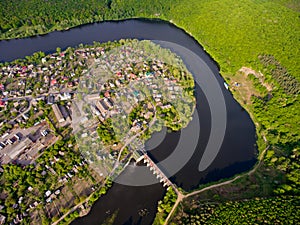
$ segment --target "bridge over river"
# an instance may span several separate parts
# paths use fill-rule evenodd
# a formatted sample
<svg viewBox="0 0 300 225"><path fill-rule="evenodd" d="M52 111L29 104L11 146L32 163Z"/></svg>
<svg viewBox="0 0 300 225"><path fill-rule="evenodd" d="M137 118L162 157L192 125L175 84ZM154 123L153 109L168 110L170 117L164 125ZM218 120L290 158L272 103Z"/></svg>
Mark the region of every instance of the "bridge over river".
<svg viewBox="0 0 300 225"><path fill-rule="evenodd" d="M144 148L140 150L134 152L132 156L136 161L136 163L143 161L146 165L146 166L150 168L150 170L163 185L164 187L168 186L172 187L175 192L178 196L181 196L182 194L178 189L175 184L170 181L169 178L156 164L147 154L146 150Z"/></svg>

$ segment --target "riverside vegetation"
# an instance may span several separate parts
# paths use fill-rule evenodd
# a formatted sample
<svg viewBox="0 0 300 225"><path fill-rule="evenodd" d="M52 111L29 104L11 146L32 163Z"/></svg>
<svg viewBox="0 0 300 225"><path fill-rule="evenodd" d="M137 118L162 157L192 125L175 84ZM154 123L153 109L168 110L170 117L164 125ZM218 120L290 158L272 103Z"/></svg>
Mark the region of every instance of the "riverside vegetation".
<svg viewBox="0 0 300 225"><path fill-rule="evenodd" d="M215 207L215 203L219 204L218 208L226 206L225 201L253 197L266 197L271 200L260 199L240 202L229 202L226 209L232 213L243 210L243 215L249 216L255 211L241 209L229 205L241 204L250 208L259 203L263 209L269 208L276 202L282 201L281 197L275 198L270 196L278 196L289 195L298 200L299 192L299 138L300 134L299 127L299 94L300 66L299 62L300 46L300 25L299 21L300 3L296 0L212 0L190 0L176 1L164 0L140 1L136 0L80 1L67 1L71 4L64 4L63 11L59 1L49 1L37 4L35 0L29 1L1 1L1 39L29 36L40 33L44 33L57 29L64 29L84 23L113 19L123 19L137 17L158 18L168 20L183 28L195 38L215 60L219 64L221 73L228 83L234 84L239 76L239 71L243 66L251 68L255 71L261 71L264 83L255 76L243 77L242 82L249 81L249 89L250 101L244 103L242 93L243 85L232 89L234 96L249 112L256 125L258 139L257 143L260 153L269 144L269 148L264 156L263 161L255 173L224 187L202 193L195 199L188 201L185 205L191 205L192 201L201 202L204 198L214 201L211 208ZM282 209L276 212L277 216L285 215L284 206L294 207L290 200L277 206ZM200 207L196 210L188 212L192 215L198 215L207 210ZM266 90L264 84L270 85L271 89ZM83 2L90 2L84 5L78 4ZM40 22L31 23L33 19ZM273 220L266 218L269 222ZM92 14L88 12L94 10Z"/></svg>

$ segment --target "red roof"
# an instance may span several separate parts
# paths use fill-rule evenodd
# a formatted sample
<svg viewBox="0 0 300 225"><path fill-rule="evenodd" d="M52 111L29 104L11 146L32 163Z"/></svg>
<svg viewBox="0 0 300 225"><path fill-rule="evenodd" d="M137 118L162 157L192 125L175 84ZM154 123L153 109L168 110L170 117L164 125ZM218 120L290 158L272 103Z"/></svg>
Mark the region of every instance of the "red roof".
<svg viewBox="0 0 300 225"><path fill-rule="evenodd" d="M28 69L27 68L26 66L22 66L22 72L24 72Z"/></svg>
<svg viewBox="0 0 300 225"><path fill-rule="evenodd" d="M130 76L132 78L136 78L137 76L135 74L131 73Z"/></svg>
<svg viewBox="0 0 300 225"><path fill-rule="evenodd" d="M110 97L109 91L106 91L104 94L105 97Z"/></svg>
<svg viewBox="0 0 300 225"><path fill-rule="evenodd" d="M56 84L57 82L56 78L55 80L54 78L52 81L51 79L51 84L52 86Z"/></svg>

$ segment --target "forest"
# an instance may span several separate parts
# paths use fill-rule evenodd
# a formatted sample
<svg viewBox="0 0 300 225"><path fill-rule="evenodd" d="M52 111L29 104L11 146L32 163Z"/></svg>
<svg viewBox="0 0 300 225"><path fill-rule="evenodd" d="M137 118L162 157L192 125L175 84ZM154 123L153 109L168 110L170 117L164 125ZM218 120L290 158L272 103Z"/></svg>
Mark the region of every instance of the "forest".
<svg viewBox="0 0 300 225"><path fill-rule="evenodd" d="M277 224L294 224L297 220L299 223L300 211L298 210L300 198L298 197L283 196L285 197L259 198L249 200L237 201L229 201L225 203L210 203L204 202L194 203L191 208L190 204L189 204L180 209L178 214L171 223L175 225L184 224L192 224L190 225L202 224L268 224L272 225Z"/></svg>
<svg viewBox="0 0 300 225"><path fill-rule="evenodd" d="M133 17L137 16L142 17L148 17L152 15L151 17L159 16L161 13L155 14L157 12L163 12L168 10L173 1L169 0L140 1L132 0L127 1L103 0L93 0L89 1L85 0L67 0L63 1L57 0L49 0L45 1L33 0L17 0L13 1L9 0L4 0L0 2L0 39L17 38L47 33L51 31L69 29L69 28L83 24L107 20L115 20Z"/></svg>
<svg viewBox="0 0 300 225"><path fill-rule="evenodd" d="M255 194L268 196L268 198L253 199L248 201L235 201L208 206L217 210L205 222L210 223L221 223L220 219L225 213L234 215L241 221L246 221L262 223L261 218L252 218L253 211L263 218L267 213L274 217L267 221L282 221L299 202L300 179L299 172L299 163L300 117L299 113L300 103L299 95L300 69L299 59L300 53L300 2L296 0L176 0L100 0L96 1L72 0L65 1L51 0L41 2L36 0L2 0L0 4L0 39L16 38L46 33L55 30L60 30L86 23L114 19L139 18L157 18L169 21L182 28L196 39L219 65L221 74L229 84L238 70L244 66L260 71L264 74L266 80L272 87L271 92L266 92L256 79L252 77L254 85L262 92L263 96L252 96L250 105L243 105L250 114L257 126L258 144L260 153L268 145L270 146L263 160L263 167L258 169L270 174L256 174L251 182L245 189L253 190L251 197ZM260 193L254 187L264 187L268 185L272 188ZM205 206L191 214L199 215L209 209ZM266 136L267 144L263 142L262 135ZM274 205L278 206L276 210L271 207ZM244 216L237 217L242 211ZM270 178L270 185L265 181ZM258 212L254 207L262 209ZM291 219L298 219L291 215ZM236 209L241 206L241 211ZM200 220L195 217L195 221Z"/></svg>

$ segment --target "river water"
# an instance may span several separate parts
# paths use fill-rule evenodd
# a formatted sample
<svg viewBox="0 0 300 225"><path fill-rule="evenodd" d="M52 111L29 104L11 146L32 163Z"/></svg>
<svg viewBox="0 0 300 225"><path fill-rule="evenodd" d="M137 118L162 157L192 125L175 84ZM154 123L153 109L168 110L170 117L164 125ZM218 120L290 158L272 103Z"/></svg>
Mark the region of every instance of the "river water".
<svg viewBox="0 0 300 225"><path fill-rule="evenodd" d="M81 43L91 44L95 41L104 42L116 40L123 38L132 38L154 40L163 46L170 48L182 57L188 68L199 81L195 90L197 102L194 118L187 128L179 132L170 133L163 131L154 135L146 144L146 148L154 162L165 162L180 144L181 148L182 158L189 156L183 165L178 165L179 169L169 168L162 163L162 170L171 176L170 180L174 182L179 186L188 191L196 188L200 185L223 178L227 178L250 169L256 163L255 129L254 125L246 111L236 102L229 91L224 88L223 81L217 65L194 39L182 30L173 25L166 22L145 20L133 20L97 23L81 26L67 31L55 32L45 35L30 38L5 41L0 41L0 61L8 61L26 56L38 51L49 53L55 51L57 46L64 49L70 46L76 46ZM132 186L115 183L108 193L96 202L87 216L76 220L71 224L100 224L112 213L119 210L114 224L152 224L157 208L157 201L163 197L165 190L160 183L144 186ZM139 180L136 167L128 166L122 175L124 180ZM213 157L212 163L200 171L199 164L204 157ZM188 138L197 135L197 142L193 148ZM145 216L141 217L138 212L146 208L149 213ZM195 127L199 128L199 133L195 134ZM224 130L224 139L219 134ZM148 177L155 177L149 172Z"/></svg>

